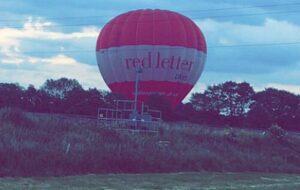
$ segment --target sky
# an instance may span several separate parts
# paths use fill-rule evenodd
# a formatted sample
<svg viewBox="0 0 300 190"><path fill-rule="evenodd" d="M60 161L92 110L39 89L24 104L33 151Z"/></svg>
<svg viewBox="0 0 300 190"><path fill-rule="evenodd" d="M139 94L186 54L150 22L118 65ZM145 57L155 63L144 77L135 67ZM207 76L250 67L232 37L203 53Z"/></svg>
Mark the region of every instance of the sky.
<svg viewBox="0 0 300 190"><path fill-rule="evenodd" d="M132 10L149 8L154 9L164 9L178 12L192 19L199 27L205 36L208 48L207 59L203 73L191 92L201 92L208 86L228 81L243 82L249 82L257 92L269 87L272 87L300 94L300 2L295 0L288 0L284 1L278 0L213 0L209 1L199 0L109 0L91 0L87 1L79 0L53 0L49 1L39 0L11 0L1 2L0 7L0 83L18 83L25 87L31 84L38 88L49 78L56 79L64 77L77 79L85 88L95 88L108 90L98 70L95 53L96 40L102 27L111 19L120 14Z"/></svg>

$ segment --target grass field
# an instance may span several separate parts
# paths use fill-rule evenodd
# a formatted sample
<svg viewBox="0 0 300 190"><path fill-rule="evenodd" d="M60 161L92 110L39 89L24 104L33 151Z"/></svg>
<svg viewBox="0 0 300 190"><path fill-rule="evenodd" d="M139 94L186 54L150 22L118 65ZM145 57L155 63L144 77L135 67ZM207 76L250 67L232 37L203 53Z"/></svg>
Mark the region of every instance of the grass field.
<svg viewBox="0 0 300 190"><path fill-rule="evenodd" d="M92 119L49 114L41 114L29 113L14 109L0 109L0 177L65 176L80 176L88 174L127 173L173 173L186 171L193 172L238 172L295 173L300 174L300 134L289 132L280 139L268 132L246 129L233 128L228 126L220 127L206 126L183 122L169 123L162 123L159 133L152 134L131 132L111 129L119 126L113 125L109 128L96 124L96 120Z"/></svg>
<svg viewBox="0 0 300 190"><path fill-rule="evenodd" d="M31 178L0 178L0 189L7 190L33 189L46 190L80 190L84 189L91 190L101 189L106 190L112 190L116 189L127 190L132 190L136 189L141 190L169 189L184 190L259 190L300 190L300 175L276 174L248 173L209 173L203 172L201 173L183 173L161 174L119 174L97 175L74 176L66 177Z"/></svg>

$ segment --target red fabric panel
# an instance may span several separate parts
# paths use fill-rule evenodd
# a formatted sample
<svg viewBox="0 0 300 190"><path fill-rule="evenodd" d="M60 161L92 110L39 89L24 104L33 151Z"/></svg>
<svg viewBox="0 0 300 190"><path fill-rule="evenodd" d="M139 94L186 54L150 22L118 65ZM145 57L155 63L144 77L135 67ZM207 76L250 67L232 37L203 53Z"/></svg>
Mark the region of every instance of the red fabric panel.
<svg viewBox="0 0 300 190"><path fill-rule="evenodd" d="M139 93L138 100L146 102L150 95L149 93L154 94L160 94L164 97L170 101L172 108L176 107L190 91L191 90L193 86L188 84L176 83L172 82L160 81L140 81L139 86ZM126 98L133 99L134 99L135 89L135 82L124 82L120 83L115 83L109 84L109 87L113 92L122 94L126 96Z"/></svg>
<svg viewBox="0 0 300 190"><path fill-rule="evenodd" d="M207 51L204 37L201 31L193 21L186 17L178 13L164 10L155 10L147 9L145 10L141 10L131 11L118 16L105 25L100 34L97 41L96 51L107 48L128 45L159 45L180 46L197 49L200 51L206 52Z"/></svg>

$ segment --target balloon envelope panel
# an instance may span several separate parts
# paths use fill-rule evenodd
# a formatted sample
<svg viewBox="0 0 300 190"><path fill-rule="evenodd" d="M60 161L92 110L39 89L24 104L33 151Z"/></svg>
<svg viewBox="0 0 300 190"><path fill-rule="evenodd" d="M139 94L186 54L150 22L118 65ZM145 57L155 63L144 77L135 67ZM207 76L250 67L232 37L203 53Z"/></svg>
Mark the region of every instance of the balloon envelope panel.
<svg viewBox="0 0 300 190"><path fill-rule="evenodd" d="M106 24L101 31L97 41L96 51L98 66L104 80L113 92L120 93L131 99L134 97L135 90L136 70L137 67L142 67L142 72L140 74L139 100L146 101L148 97L154 94L158 94L163 96L168 99L173 108L187 95L199 78L203 69L206 57L206 45L204 37L199 28L188 18L175 12L162 10L151 10L147 9L128 12L116 17Z"/></svg>

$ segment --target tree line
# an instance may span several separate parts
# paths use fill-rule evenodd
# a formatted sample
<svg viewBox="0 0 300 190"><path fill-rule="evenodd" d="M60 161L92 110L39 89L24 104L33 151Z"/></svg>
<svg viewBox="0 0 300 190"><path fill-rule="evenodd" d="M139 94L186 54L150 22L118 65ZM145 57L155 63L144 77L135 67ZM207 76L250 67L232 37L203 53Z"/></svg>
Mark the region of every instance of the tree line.
<svg viewBox="0 0 300 190"><path fill-rule="evenodd" d="M160 96L156 95L150 97L146 103L152 108L161 110L164 121L186 121L203 124L218 126L225 126L242 127L264 129L276 124L287 130L296 130L300 131L300 96L289 92L272 88L268 88L256 93L249 83L245 82L240 83L229 81L227 82L210 86L202 93L198 92L192 94L188 102L180 104L175 110L171 109L170 105L167 100ZM17 84L9 83L0 83L0 107L17 107L29 112L52 113L72 114L96 116L98 107L109 108L114 106L114 101L123 98L121 95L93 88L85 90L79 82L74 79L61 78L56 80L49 79L38 89L31 85L25 88Z"/></svg>

